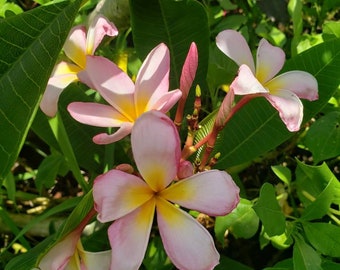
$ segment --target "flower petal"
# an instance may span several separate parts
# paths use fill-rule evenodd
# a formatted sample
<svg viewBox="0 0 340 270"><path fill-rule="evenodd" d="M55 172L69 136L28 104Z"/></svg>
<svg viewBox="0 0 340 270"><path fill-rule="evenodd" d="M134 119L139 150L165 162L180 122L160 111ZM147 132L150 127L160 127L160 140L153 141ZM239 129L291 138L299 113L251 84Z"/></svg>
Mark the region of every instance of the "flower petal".
<svg viewBox="0 0 340 270"><path fill-rule="evenodd" d="M93 252L85 251L80 241L79 240L77 247L79 254L81 258L82 268L80 269L89 270L106 270L110 268L111 262L111 250L102 251L98 252Z"/></svg>
<svg viewBox="0 0 340 270"><path fill-rule="evenodd" d="M115 221L108 229L108 233L112 251L111 270L135 270L139 269L144 257L147 247L154 216L155 204L155 200L150 200L140 207L127 215Z"/></svg>
<svg viewBox="0 0 340 270"><path fill-rule="evenodd" d="M219 262L219 253L217 252L212 238L208 231L187 213L183 211L161 198L158 198L156 204L158 226L165 250L172 262L178 269L185 270L202 270L213 269Z"/></svg>
<svg viewBox="0 0 340 270"><path fill-rule="evenodd" d="M239 201L239 188L234 182L230 175L223 171L213 170L195 174L188 178L177 182L161 192L160 195L165 199L187 208L199 211L212 216L225 215L231 212L237 205Z"/></svg>
<svg viewBox="0 0 340 270"><path fill-rule="evenodd" d="M122 123L122 124L118 130L115 133L111 134L101 133L93 137L93 142L97 144L108 144L113 143L120 140L130 134L132 129L133 124L129 122L124 122L126 123Z"/></svg>
<svg viewBox="0 0 340 270"><path fill-rule="evenodd" d="M264 95L269 102L277 109L282 120L285 124L288 130L292 132L299 130L303 117L303 106L299 98L292 92L288 90L279 90L281 91L276 91L275 95Z"/></svg>
<svg viewBox="0 0 340 270"><path fill-rule="evenodd" d="M182 96L182 92L178 89L171 91L166 93L157 100L155 100L155 103L149 103L146 109L146 111L153 110L158 110L164 113L168 112L176 103L181 97Z"/></svg>
<svg viewBox="0 0 340 270"><path fill-rule="evenodd" d="M100 127L116 127L120 126L123 122L127 122L128 120L116 110L112 106L97 103L87 102L73 102L68 105L67 109L73 118L79 122L85 124Z"/></svg>
<svg viewBox="0 0 340 270"><path fill-rule="evenodd" d="M264 88L264 87L257 79L253 74L249 67L246 65L241 65L239 69L239 71L238 75L234 80L230 86L230 87L234 92L234 94L239 95L244 95L262 93L268 93L268 90Z"/></svg>
<svg viewBox="0 0 340 270"><path fill-rule="evenodd" d="M45 256L41 260L38 267L42 270L59 269L63 269L68 263L70 259L73 255L75 251L77 243L79 240L82 230L75 230L69 234L62 240L49 250Z"/></svg>
<svg viewBox="0 0 340 270"><path fill-rule="evenodd" d="M87 66L85 71L79 73L78 76L80 81L85 83L92 88L97 90L104 99L118 111L131 121L135 121L134 94L134 85L131 79L111 61L106 58L99 56L87 56Z"/></svg>
<svg viewBox="0 0 340 270"><path fill-rule="evenodd" d="M63 49L68 58L69 58L80 67L85 70L86 64L85 50L86 44L86 30L84 26L77 26L73 28L72 28L67 39L66 40Z"/></svg>
<svg viewBox="0 0 340 270"><path fill-rule="evenodd" d="M263 84L274 77L282 68L284 64L285 60L285 55L284 51L280 48L272 45L265 39L261 39L257 50L256 67L256 78Z"/></svg>
<svg viewBox="0 0 340 270"><path fill-rule="evenodd" d="M59 97L62 92L67 86L73 82L78 81L77 73L80 69L76 66L65 62L62 62L57 65L55 69L54 74L49 80L47 86L40 103L40 107L43 112L50 117L54 117L58 109L58 103Z"/></svg>
<svg viewBox="0 0 340 270"><path fill-rule="evenodd" d="M115 25L107 20L104 16L100 15L99 15L95 17L90 26L87 33L86 48L86 54L89 55L93 55L96 49L102 40L105 35L112 36L110 37L116 36L118 35L118 31Z"/></svg>
<svg viewBox="0 0 340 270"><path fill-rule="evenodd" d="M291 91L295 93L299 98L303 98L312 101L318 99L318 84L316 79L309 73L302 71L289 71L278 76L274 78L265 85L272 91L276 89L286 89Z"/></svg>
<svg viewBox="0 0 340 270"><path fill-rule="evenodd" d="M253 74L255 74L255 67L253 57L247 42L243 36L239 32L232 30L224 30L217 35L216 40L217 47L226 55L230 58L240 66L243 64L247 65L249 67Z"/></svg>
<svg viewBox="0 0 340 270"><path fill-rule="evenodd" d="M134 159L141 175L154 191L159 191L165 188L176 176L180 159L180 145L179 136L176 128L171 119L161 112L155 111L145 112L141 117L140 116L137 120L132 129L131 138L131 142Z"/></svg>
<svg viewBox="0 0 340 270"><path fill-rule="evenodd" d="M169 80L170 60L170 56L168 48L165 44L161 43L155 48L150 52L144 61L137 75L135 86L136 87L135 94L135 100L137 115L139 115L146 111L147 104L153 104L162 96L169 90Z"/></svg>
<svg viewBox="0 0 340 270"><path fill-rule="evenodd" d="M138 177L121 171L113 169L97 177L94 182L93 189L93 195L96 209L98 213L97 219L103 223L117 219L131 212L150 199L153 195L153 193L144 181Z"/></svg>

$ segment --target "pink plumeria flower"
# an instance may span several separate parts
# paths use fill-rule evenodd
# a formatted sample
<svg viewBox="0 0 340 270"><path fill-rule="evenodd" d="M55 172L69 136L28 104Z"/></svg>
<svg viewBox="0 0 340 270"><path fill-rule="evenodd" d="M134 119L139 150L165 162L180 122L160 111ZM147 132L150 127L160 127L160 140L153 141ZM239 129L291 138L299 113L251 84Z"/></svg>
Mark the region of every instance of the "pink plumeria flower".
<svg viewBox="0 0 340 270"><path fill-rule="evenodd" d="M170 110L182 95L179 89L169 91L169 81L170 59L169 51L166 45L162 43L152 50L146 58L141 67L137 75L135 85L126 73L121 70L112 62L107 59L95 57L89 57L88 61L91 67L98 67L85 73L83 72L79 74L81 79L98 91L108 104L76 102L69 104L68 110L73 118L82 123L95 126L104 127L120 127L115 133L111 134L102 133L94 136L93 141L98 144L108 144L119 140L131 133L132 126L138 117L147 111L156 110L166 113Z"/></svg>
<svg viewBox="0 0 340 270"><path fill-rule="evenodd" d="M117 36L118 31L114 24L110 22L103 16L99 15L93 21L88 30L87 35L86 32L85 26L77 26L72 29L64 45L63 49L66 55L73 63L63 61L56 65L41 101L40 106L41 110L47 115L51 117L55 116L57 109L57 105L59 97L64 88L66 88L70 83L79 81L78 72L95 69L99 66L91 67L91 63L88 63L87 58L88 56L92 56L105 35L112 36Z"/></svg>
<svg viewBox="0 0 340 270"><path fill-rule="evenodd" d="M253 56L247 43L243 36L235 30L226 30L219 33L216 38L216 42L219 49L240 66L238 75L230 86L236 95L249 95L264 96L279 113L280 117L287 127L289 131L295 131L299 130L303 117L303 106L299 98L303 98L311 101L318 99L318 88L316 79L310 74L306 72L295 70L284 73L274 77L283 67L285 60L285 53L281 48L273 46L264 39L260 41L257 51L256 64L254 62Z"/></svg>
<svg viewBox="0 0 340 270"><path fill-rule="evenodd" d="M85 251L83 247L80 239L82 232L84 228L88 222L96 213L93 209L82 221L76 229L69 234L63 239L50 249L41 259L39 263L39 270L44 270L105 270L109 269L111 262L111 250L104 251L100 252L91 252Z"/></svg>
<svg viewBox="0 0 340 270"><path fill-rule="evenodd" d="M225 215L233 210L239 202L239 189L233 181L230 175L223 171L214 170L202 172L171 184L176 176L180 161L180 139L176 128L171 119L161 112L151 111L143 114L136 122L132 130L131 141L133 155L141 177L116 170L111 170L95 179L93 189L95 208L98 213L97 219L101 222L109 222L115 220L108 229L108 234L112 250L111 269L118 270L128 270L139 269L146 251L154 218L156 212L158 226L165 250L173 263L178 269L185 270L213 269L219 260L219 255L215 248L213 239L207 230L191 216L174 204L215 216L220 215Z"/></svg>

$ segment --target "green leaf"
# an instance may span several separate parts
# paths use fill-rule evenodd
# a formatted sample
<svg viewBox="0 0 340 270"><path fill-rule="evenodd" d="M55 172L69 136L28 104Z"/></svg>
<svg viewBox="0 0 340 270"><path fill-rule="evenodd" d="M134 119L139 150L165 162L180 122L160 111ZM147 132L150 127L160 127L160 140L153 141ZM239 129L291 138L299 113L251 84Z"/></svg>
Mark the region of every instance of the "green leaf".
<svg viewBox="0 0 340 270"><path fill-rule="evenodd" d="M170 71L171 89L178 88L183 64L187 54L191 42L195 42L198 48L199 60L195 81L189 95L187 103L192 111L194 94L193 90L198 83L204 91L206 82L205 81L207 71L209 51L209 37L208 18L203 6L197 1L189 0L185 1L165 0L130 0L131 21L134 45L140 58L144 59L151 50L161 42L165 43L169 47L171 58L171 66Z"/></svg>
<svg viewBox="0 0 340 270"><path fill-rule="evenodd" d="M305 207L305 209L302 214L301 218L305 220L311 220L321 218L326 214L327 214L332 203L340 205L340 185L338 181L334 175L325 163L319 166L312 166L306 165L299 161L297 161L296 177L297 193L301 201Z"/></svg>
<svg viewBox="0 0 340 270"><path fill-rule="evenodd" d="M320 161L335 157L340 154L340 111L334 111L327 114L319 119L314 123L312 125L308 131L305 138L305 144L313 154L313 158L315 163L319 163Z"/></svg>
<svg viewBox="0 0 340 270"><path fill-rule="evenodd" d="M248 103L239 111L235 114L222 131L219 138L216 143L214 152L221 152L221 157L215 167L223 169L238 165L251 160L274 148L289 138L294 134L289 132L280 119L276 110L263 98L257 98ZM338 49L340 46L340 39L335 39L315 46L286 62L283 72L290 70L303 70L308 72L315 76L318 82L319 94L319 99L313 102L302 100L304 107L304 123L311 118L324 107L338 88L340 81L340 52Z"/></svg>
<svg viewBox="0 0 340 270"><path fill-rule="evenodd" d="M146 252L145 257L143 261L143 264L147 270L159 269L160 270L169 270L173 268L173 266L164 249L162 241L160 237L156 236L151 239Z"/></svg>
<svg viewBox="0 0 340 270"><path fill-rule="evenodd" d="M340 22L338 21L327 21L329 22L325 22L322 29L323 29L323 37L324 39L338 37L336 38L340 38Z"/></svg>
<svg viewBox="0 0 340 270"><path fill-rule="evenodd" d="M0 179L6 177L12 165L17 157L35 115L42 94L45 89L47 82L56 60L71 27L74 19L80 6L81 0L73 2L62 2L41 7L32 10L21 14L4 19L0 23L0 31L1 35L0 42L0 92L1 96L0 107Z"/></svg>
<svg viewBox="0 0 340 270"><path fill-rule="evenodd" d="M280 165L275 165L277 166L271 166L272 171L276 174L276 176L286 184L289 186L291 181L291 173L290 169L284 166Z"/></svg>
<svg viewBox="0 0 340 270"><path fill-rule="evenodd" d="M243 238L247 239L252 237L258 229L259 223L259 219L255 212L253 208L252 209L253 204L248 200L241 198L239 203L236 209L235 209L229 214L225 216L221 217L216 217L215 229L215 233L218 240L223 244L224 240L225 231L228 230L237 238Z"/></svg>
<svg viewBox="0 0 340 270"><path fill-rule="evenodd" d="M313 247L322 254L327 256L336 257L340 257L340 227L327 223L315 223L305 222L302 223L304 231L308 240Z"/></svg>
<svg viewBox="0 0 340 270"><path fill-rule="evenodd" d="M47 188L51 188L55 183L57 174L58 174L60 167L65 160L63 156L57 152L46 157L41 163L38 168L38 170L35 181L35 185L41 194L43 187Z"/></svg>
<svg viewBox="0 0 340 270"><path fill-rule="evenodd" d="M221 255L220 259L220 263L213 269L217 270L234 269L241 270L251 270L253 269L239 262L225 256Z"/></svg>
<svg viewBox="0 0 340 270"><path fill-rule="evenodd" d="M322 270L321 263L321 259L319 255L312 247L305 243L303 239L299 236L295 238L295 244L293 248L293 259L294 269L303 270Z"/></svg>
<svg viewBox="0 0 340 270"><path fill-rule="evenodd" d="M275 189L270 183L266 183L261 187L259 199L253 207L255 211L260 219L263 225L265 231L269 237L277 235L280 235L284 233L286 227L285 222L285 217L281 210L275 195Z"/></svg>

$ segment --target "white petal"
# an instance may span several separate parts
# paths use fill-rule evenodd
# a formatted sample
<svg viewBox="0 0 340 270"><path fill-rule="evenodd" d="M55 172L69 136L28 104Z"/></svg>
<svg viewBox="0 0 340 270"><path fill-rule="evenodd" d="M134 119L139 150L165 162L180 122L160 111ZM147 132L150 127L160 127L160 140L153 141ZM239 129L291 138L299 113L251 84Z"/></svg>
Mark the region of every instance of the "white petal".
<svg viewBox="0 0 340 270"><path fill-rule="evenodd" d="M280 48L272 45L266 40L262 39L259 44L257 51L256 66L256 78L263 84L274 77L282 68L284 64L285 60L285 55L284 51Z"/></svg>
<svg viewBox="0 0 340 270"><path fill-rule="evenodd" d="M249 67L253 74L255 74L255 67L253 57L247 42L243 36L239 32L232 30L224 30L217 35L216 40L217 47L226 55L230 58L236 63L240 66L243 64L247 65Z"/></svg>

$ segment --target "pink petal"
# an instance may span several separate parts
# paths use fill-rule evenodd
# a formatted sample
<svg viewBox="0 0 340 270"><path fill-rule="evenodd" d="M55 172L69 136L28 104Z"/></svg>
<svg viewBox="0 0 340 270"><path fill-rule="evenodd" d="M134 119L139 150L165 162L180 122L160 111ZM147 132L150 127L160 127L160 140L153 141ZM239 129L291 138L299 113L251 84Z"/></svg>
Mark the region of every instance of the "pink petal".
<svg viewBox="0 0 340 270"><path fill-rule="evenodd" d="M188 178L194 174L194 170L193 166L191 162L186 160L181 160L179 166L177 174L177 178L180 179Z"/></svg>
<svg viewBox="0 0 340 270"><path fill-rule="evenodd" d="M77 26L73 28L72 28L66 41L64 45L63 49L68 58L69 58L80 67L85 70L86 62L85 52L86 40L86 30L84 26Z"/></svg>
<svg viewBox="0 0 340 270"><path fill-rule="evenodd" d="M137 270L142 263L147 247L154 216L155 204L155 200L150 200L139 208L125 216L117 220L109 227L108 232L110 242L112 250L111 270Z"/></svg>
<svg viewBox="0 0 340 270"><path fill-rule="evenodd" d="M241 65L239 69L239 71L238 75L234 80L230 86L230 87L234 92L237 95L246 95L250 94L267 93L269 92L257 79L253 74L249 67L246 65Z"/></svg>
<svg viewBox="0 0 340 270"><path fill-rule="evenodd" d="M99 16L95 17L90 26L88 30L86 44L86 54L91 55L93 55L96 49L101 42L104 36L107 35L112 37L118 35L118 31L115 25L109 21L103 16L101 15L97 15Z"/></svg>
<svg viewBox="0 0 340 270"><path fill-rule="evenodd" d="M230 113L234 102L234 92L232 87L223 100L218 112L215 120L215 124L219 127L224 127L225 123L226 123L228 118L230 117Z"/></svg>
<svg viewBox="0 0 340 270"><path fill-rule="evenodd" d="M150 186L155 191L159 191L165 188L176 176L180 159L180 142L177 130L171 119L161 112L155 111L151 111L145 113L138 118L132 129L131 140L132 149L134 158L139 171L143 178Z"/></svg>
<svg viewBox="0 0 340 270"><path fill-rule="evenodd" d="M133 124L129 122L124 122L126 123L122 123L122 124L118 130L112 134L101 133L93 137L93 142L97 144L108 144L113 143L122 139L131 133L132 128Z"/></svg>
<svg viewBox="0 0 340 270"><path fill-rule="evenodd" d="M146 111L153 110L158 110L164 113L167 113L177 102L181 97L182 96L182 92L178 89L171 91L166 93L157 100L155 100L155 103L149 103L149 104L146 109Z"/></svg>
<svg viewBox="0 0 340 270"><path fill-rule="evenodd" d="M87 56L87 65L86 70L78 74L80 81L85 83L92 88L97 90L105 100L117 110L131 121L134 121L136 117L134 105L134 85L131 79L111 61L106 58L98 56Z"/></svg>
<svg viewBox="0 0 340 270"><path fill-rule="evenodd" d="M286 89L291 91L295 93L299 98L303 98L312 101L318 99L318 84L316 79L310 74L306 72L302 71L289 71L278 76L274 78L265 85L271 90L280 89Z"/></svg>
<svg viewBox="0 0 340 270"><path fill-rule="evenodd" d="M256 69L256 78L263 84L274 77L282 68L284 64L285 60L285 55L284 51L280 48L272 45L265 39L261 39L257 50Z"/></svg>
<svg viewBox="0 0 340 270"><path fill-rule="evenodd" d="M49 80L47 86L40 103L40 107L43 112L50 117L54 117L57 112L58 108L58 103L59 97L62 92L67 86L73 82L78 81L77 72L77 66L65 62L61 62L56 66L54 74Z"/></svg>
<svg viewBox="0 0 340 270"><path fill-rule="evenodd" d="M299 130L303 117L303 106L299 98L292 92L288 90L280 90L276 91L275 95L264 95L266 98L279 112L280 117L287 127L288 130L292 132Z"/></svg>
<svg viewBox="0 0 340 270"><path fill-rule="evenodd" d="M71 233L49 250L47 254L42 258L39 264L39 268L43 270L54 269L64 269L75 251L78 240L79 241L82 230L76 230Z"/></svg>
<svg viewBox="0 0 340 270"><path fill-rule="evenodd" d="M186 58L183 66L181 75L180 80L180 88L182 92L182 99L186 99L188 95L190 89L195 78L196 73L198 65L198 53L196 43L192 42L190 46L189 51Z"/></svg>
<svg viewBox="0 0 340 270"><path fill-rule="evenodd" d="M183 211L161 198L159 198L156 203L157 217L158 226L165 250L173 263L178 269L185 270L204 270L213 269L219 262L219 254L216 250L213 239L206 229L195 220L187 213Z"/></svg>
<svg viewBox="0 0 340 270"><path fill-rule="evenodd" d="M77 120L78 122L89 125L101 127L119 127L123 122L127 122L128 120L116 110L111 106L98 103L86 102L73 102L68 105L67 109L73 118Z"/></svg>
<svg viewBox="0 0 340 270"><path fill-rule="evenodd" d="M175 183L160 193L163 198L184 207L202 212L212 216L225 215L231 212L237 205L239 201L239 188L234 182L230 175L223 171L213 170L192 175L192 176Z"/></svg>
<svg viewBox="0 0 340 270"><path fill-rule="evenodd" d="M247 42L243 36L239 32L232 30L224 30L217 35L216 40L217 47L226 55L230 58L240 66L244 64L248 66L253 74L255 74L255 67L253 57Z"/></svg>
<svg viewBox="0 0 340 270"><path fill-rule="evenodd" d="M169 90L169 80L170 60L170 56L168 48L165 44L162 43L159 45L150 52L144 61L137 75L135 86L136 88L135 96L135 100L137 115L139 115L143 113L148 104L153 104L162 96Z"/></svg>
<svg viewBox="0 0 340 270"><path fill-rule="evenodd" d="M94 182L93 189L93 196L96 210L98 213L97 219L103 223L117 219L131 212L139 207L151 198L153 194L150 189L144 181L138 177L121 171L113 169L97 177Z"/></svg>

